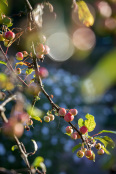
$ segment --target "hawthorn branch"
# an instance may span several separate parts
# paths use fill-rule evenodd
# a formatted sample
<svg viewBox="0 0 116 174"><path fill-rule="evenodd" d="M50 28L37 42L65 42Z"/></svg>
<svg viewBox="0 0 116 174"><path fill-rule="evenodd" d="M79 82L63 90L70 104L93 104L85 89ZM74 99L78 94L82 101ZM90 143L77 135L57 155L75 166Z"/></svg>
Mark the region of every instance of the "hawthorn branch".
<svg viewBox="0 0 116 174"><path fill-rule="evenodd" d="M39 74L39 70L38 66L39 68L38 64L35 52L34 44L32 41L32 47L33 59L33 63L34 65L36 78L37 82L39 85L41 89L41 90L46 97L47 97L49 101L52 106L53 109L54 107L57 111L58 112L60 108L59 106L54 103L50 96L46 91L43 86L41 78ZM76 132L78 132L82 140L82 142L85 142L85 141L80 131L70 122L68 122ZM86 143L88 149L89 148L90 148L88 144Z"/></svg>

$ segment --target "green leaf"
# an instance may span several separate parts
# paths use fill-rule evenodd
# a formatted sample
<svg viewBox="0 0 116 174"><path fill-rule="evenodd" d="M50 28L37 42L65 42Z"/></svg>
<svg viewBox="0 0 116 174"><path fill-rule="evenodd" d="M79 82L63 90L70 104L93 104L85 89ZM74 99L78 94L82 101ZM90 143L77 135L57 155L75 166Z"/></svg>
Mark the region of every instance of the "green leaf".
<svg viewBox="0 0 116 174"><path fill-rule="evenodd" d="M40 163L43 162L44 162L44 158L40 156L36 157L32 165L34 167L39 167Z"/></svg>
<svg viewBox="0 0 116 174"><path fill-rule="evenodd" d="M81 127L84 125L84 122L82 118L81 117L78 121L78 126Z"/></svg>
<svg viewBox="0 0 116 174"><path fill-rule="evenodd" d="M13 25L13 23L9 23L8 25L7 23L7 27L12 27Z"/></svg>
<svg viewBox="0 0 116 174"><path fill-rule="evenodd" d="M43 114L43 112L39 109L35 108L37 107L33 107L30 105L27 106L27 110L28 114L32 117L31 118L36 120L42 122L41 118L40 118Z"/></svg>
<svg viewBox="0 0 116 174"><path fill-rule="evenodd" d="M90 132L93 131L96 125L95 121L94 120L94 116L93 116L89 114L88 114L84 117L88 119L87 120L86 119L84 124L87 128L89 133Z"/></svg>
<svg viewBox="0 0 116 174"><path fill-rule="evenodd" d="M94 139L96 139L102 142L106 148L108 145L111 146L113 149L115 146L115 144L111 138L107 136L102 136L98 137L94 137Z"/></svg>
<svg viewBox="0 0 116 174"><path fill-rule="evenodd" d="M34 71L33 68L27 68L26 71L26 75L29 75Z"/></svg>
<svg viewBox="0 0 116 174"><path fill-rule="evenodd" d="M19 146L15 145L11 147L12 152L13 151L19 148L17 147Z"/></svg>
<svg viewBox="0 0 116 174"><path fill-rule="evenodd" d="M1 0L2 2L8 6L8 1L6 0Z"/></svg>
<svg viewBox="0 0 116 174"><path fill-rule="evenodd" d="M66 133L65 134L69 136L72 134Z"/></svg>
<svg viewBox="0 0 116 174"><path fill-rule="evenodd" d="M92 150L93 156L93 162L95 162L95 154Z"/></svg>
<svg viewBox="0 0 116 174"><path fill-rule="evenodd" d="M40 117L36 116L32 115L34 116L31 116L31 118L41 122L42 124L42 121Z"/></svg>
<svg viewBox="0 0 116 174"><path fill-rule="evenodd" d="M0 65L1 64L7 65L7 63L3 61L0 61Z"/></svg>
<svg viewBox="0 0 116 174"><path fill-rule="evenodd" d="M98 134L105 133L111 133L116 134L116 131L103 130L99 132L98 133Z"/></svg>
<svg viewBox="0 0 116 174"><path fill-rule="evenodd" d="M101 147L107 155L110 155L110 152L103 146L101 146Z"/></svg>
<svg viewBox="0 0 116 174"><path fill-rule="evenodd" d="M74 151L75 151L83 145L80 143L79 144L75 146L72 148L72 152L74 153Z"/></svg>

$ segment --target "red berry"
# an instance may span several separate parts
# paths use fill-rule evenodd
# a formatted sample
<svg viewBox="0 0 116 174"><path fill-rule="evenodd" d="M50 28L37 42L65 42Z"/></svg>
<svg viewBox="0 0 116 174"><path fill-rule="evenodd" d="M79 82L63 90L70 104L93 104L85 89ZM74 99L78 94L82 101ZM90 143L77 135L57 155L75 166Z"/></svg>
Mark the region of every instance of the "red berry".
<svg viewBox="0 0 116 174"><path fill-rule="evenodd" d="M86 150L85 152L85 156L88 158L90 158L92 155L92 151L90 150Z"/></svg>
<svg viewBox="0 0 116 174"><path fill-rule="evenodd" d="M59 111L59 116L65 116L66 114L66 109L64 108L60 108Z"/></svg>
<svg viewBox="0 0 116 174"><path fill-rule="evenodd" d="M73 130L71 126L67 126L66 129L66 133L70 134L73 133Z"/></svg>
<svg viewBox="0 0 116 174"><path fill-rule="evenodd" d="M44 52L45 56L47 54L49 54L50 50L50 48L46 45L44 45L45 49Z"/></svg>
<svg viewBox="0 0 116 174"><path fill-rule="evenodd" d="M77 139L77 136L76 132L75 132L71 134L71 138L75 140Z"/></svg>
<svg viewBox="0 0 116 174"><path fill-rule="evenodd" d="M103 149L99 149L97 153L99 154L97 155L103 155L104 154L104 150Z"/></svg>
<svg viewBox="0 0 116 174"><path fill-rule="evenodd" d="M48 73L49 74L47 69L43 67L40 67L39 70L39 74L41 78L45 78L48 77Z"/></svg>
<svg viewBox="0 0 116 174"><path fill-rule="evenodd" d="M81 158L84 156L84 152L81 150L80 149L77 153L77 155L80 159Z"/></svg>
<svg viewBox="0 0 116 174"><path fill-rule="evenodd" d="M40 43L40 45L39 43L36 47L36 52L39 53L44 53L45 49L44 45Z"/></svg>
<svg viewBox="0 0 116 174"><path fill-rule="evenodd" d="M15 37L15 33L11 31L7 31L6 33L5 31L5 39L9 40L13 40Z"/></svg>
<svg viewBox="0 0 116 174"><path fill-rule="evenodd" d="M23 60L23 53L22 52L18 52L16 55L16 59L19 60Z"/></svg>
<svg viewBox="0 0 116 174"><path fill-rule="evenodd" d="M68 113L64 116L64 120L67 122L73 121L74 117L71 113Z"/></svg>
<svg viewBox="0 0 116 174"><path fill-rule="evenodd" d="M92 153L92 156L87 159L91 160L94 160L94 157Z"/></svg>
<svg viewBox="0 0 116 174"><path fill-rule="evenodd" d="M74 114L74 116L78 114L78 113L77 109L70 109L69 111L73 116Z"/></svg>
<svg viewBox="0 0 116 174"><path fill-rule="evenodd" d="M81 137L78 132L75 132L77 136L77 139L80 139Z"/></svg>
<svg viewBox="0 0 116 174"><path fill-rule="evenodd" d="M86 126L82 126L80 129L80 131L83 135L84 134L88 132L88 130Z"/></svg>

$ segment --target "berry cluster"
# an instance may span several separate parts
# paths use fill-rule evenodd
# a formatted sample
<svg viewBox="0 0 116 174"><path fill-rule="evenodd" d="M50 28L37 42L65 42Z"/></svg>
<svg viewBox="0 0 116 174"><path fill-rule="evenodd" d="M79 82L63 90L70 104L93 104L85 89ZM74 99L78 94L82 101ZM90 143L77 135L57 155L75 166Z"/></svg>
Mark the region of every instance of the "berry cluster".
<svg viewBox="0 0 116 174"><path fill-rule="evenodd" d="M35 48L36 54L36 56L39 60L43 61L44 59L44 55L45 55L49 54L50 50L50 49L46 44L45 46L46 38L44 35L41 35L39 39L39 41L36 46Z"/></svg>
<svg viewBox="0 0 116 174"><path fill-rule="evenodd" d="M44 116L44 121L47 122L53 121L55 118L53 114L49 114L46 116Z"/></svg>

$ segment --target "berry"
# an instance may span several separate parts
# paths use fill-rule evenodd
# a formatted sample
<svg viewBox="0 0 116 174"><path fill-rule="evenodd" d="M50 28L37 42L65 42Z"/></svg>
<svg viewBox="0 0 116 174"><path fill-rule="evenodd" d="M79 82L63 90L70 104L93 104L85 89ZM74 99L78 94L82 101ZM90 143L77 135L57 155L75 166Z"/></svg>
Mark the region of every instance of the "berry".
<svg viewBox="0 0 116 174"><path fill-rule="evenodd" d="M82 126L80 129L80 131L83 135L84 134L88 132L88 130L86 126Z"/></svg>
<svg viewBox="0 0 116 174"><path fill-rule="evenodd" d="M66 133L71 134L73 133L73 130L71 126L67 126L66 129Z"/></svg>
<svg viewBox="0 0 116 174"><path fill-rule="evenodd" d="M74 116L78 114L78 113L77 109L70 109L69 111L73 116L74 114Z"/></svg>
<svg viewBox="0 0 116 174"><path fill-rule="evenodd" d="M47 45L43 46L45 47L44 54L46 54L44 55L49 54L50 50L50 49Z"/></svg>
<svg viewBox="0 0 116 174"><path fill-rule="evenodd" d="M92 151L90 150L86 150L85 152L85 156L88 158L90 158L92 155Z"/></svg>
<svg viewBox="0 0 116 174"><path fill-rule="evenodd" d="M50 117L48 116L44 116L44 121L46 122L50 122Z"/></svg>
<svg viewBox="0 0 116 174"><path fill-rule="evenodd" d="M21 74L21 68L17 68L16 70L17 74Z"/></svg>
<svg viewBox="0 0 116 174"><path fill-rule="evenodd" d="M16 55L16 59L19 60L23 60L23 53L22 52L18 52Z"/></svg>
<svg viewBox="0 0 116 174"><path fill-rule="evenodd" d="M50 121L53 121L55 119L54 115L50 114L48 116L50 117Z"/></svg>
<svg viewBox="0 0 116 174"><path fill-rule="evenodd" d="M92 153L92 156L87 159L91 160L94 160L94 157Z"/></svg>
<svg viewBox="0 0 116 174"><path fill-rule="evenodd" d="M28 56L28 52L26 51L21 52L23 53L23 57L27 57Z"/></svg>
<svg viewBox="0 0 116 174"><path fill-rule="evenodd" d="M36 56L39 60L40 59L44 57L44 54L38 53L37 52Z"/></svg>
<svg viewBox="0 0 116 174"><path fill-rule="evenodd" d="M66 109L64 108L60 108L59 111L59 116L65 116L66 114Z"/></svg>
<svg viewBox="0 0 116 174"><path fill-rule="evenodd" d="M47 69L43 67L40 67L39 70L39 74L41 78L44 78L48 77L49 74Z"/></svg>
<svg viewBox="0 0 116 174"><path fill-rule="evenodd" d="M36 46L36 52L39 53L44 53L45 49L44 45L40 43Z"/></svg>
<svg viewBox="0 0 116 174"><path fill-rule="evenodd" d="M95 148L99 150L100 148L101 150L101 144L99 143L98 142L95 146Z"/></svg>
<svg viewBox="0 0 116 174"><path fill-rule="evenodd" d="M14 129L14 133L17 137L21 137L23 133L24 129L24 127L21 123L17 123L16 125L15 123Z"/></svg>
<svg viewBox="0 0 116 174"><path fill-rule="evenodd" d="M7 31L6 33L5 31L5 35L4 38L8 40L13 40L15 37L15 33L11 31Z"/></svg>
<svg viewBox="0 0 116 174"><path fill-rule="evenodd" d="M80 159L81 158L84 156L84 152L81 150L80 149L77 153L77 155Z"/></svg>
<svg viewBox="0 0 116 174"><path fill-rule="evenodd" d="M77 139L80 139L81 137L78 132L75 132L77 136Z"/></svg>
<svg viewBox="0 0 116 174"><path fill-rule="evenodd" d="M99 154L97 155L103 155L104 154L104 150L103 149L99 149L97 153Z"/></svg>
<svg viewBox="0 0 116 174"><path fill-rule="evenodd" d="M76 132L75 132L71 134L71 138L75 140L77 139L77 136Z"/></svg>
<svg viewBox="0 0 116 174"><path fill-rule="evenodd" d="M64 116L64 120L67 122L73 121L74 117L71 113L68 113Z"/></svg>

